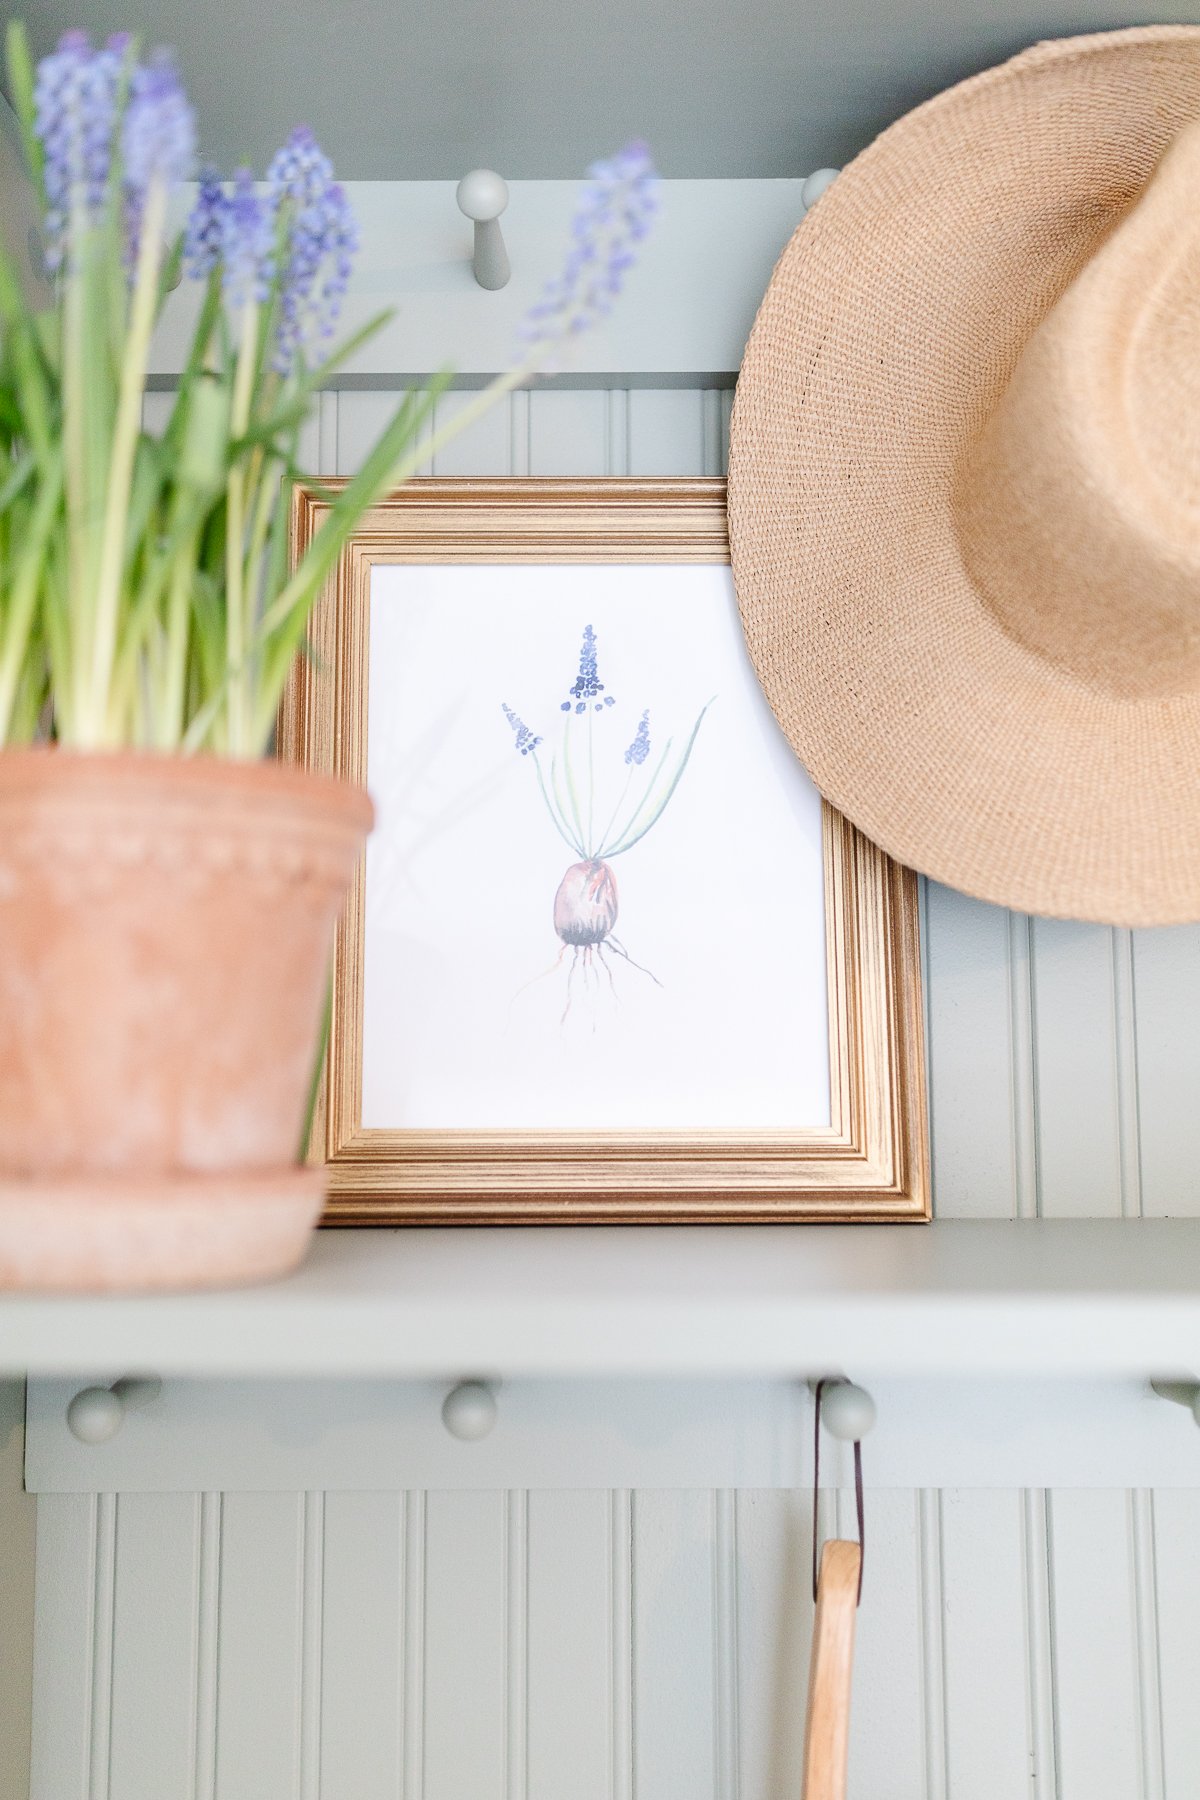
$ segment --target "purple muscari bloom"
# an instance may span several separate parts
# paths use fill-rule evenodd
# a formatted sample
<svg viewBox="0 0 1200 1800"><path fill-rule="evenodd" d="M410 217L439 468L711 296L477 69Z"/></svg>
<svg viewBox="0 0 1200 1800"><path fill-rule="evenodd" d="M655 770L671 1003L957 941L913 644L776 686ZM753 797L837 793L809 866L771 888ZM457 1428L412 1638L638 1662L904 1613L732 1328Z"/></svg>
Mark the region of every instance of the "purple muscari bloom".
<svg viewBox="0 0 1200 1800"><path fill-rule="evenodd" d="M658 206L658 177L646 144L634 140L613 158L593 164L572 225L572 242L562 274L549 283L540 301L528 312L520 333L527 346L553 343L589 328L610 312Z"/></svg>
<svg viewBox="0 0 1200 1800"><path fill-rule="evenodd" d="M220 261L224 229L224 217L227 201L220 179L210 166L201 171L199 190L186 226L184 242L184 259L187 272L194 279L207 280Z"/></svg>
<svg viewBox="0 0 1200 1800"><path fill-rule="evenodd" d="M252 301L261 303L267 299L272 271L274 240L274 202L257 194L252 172L244 167L235 173L232 194L225 200L221 213L221 234L220 255L225 295L235 310Z"/></svg>
<svg viewBox="0 0 1200 1800"><path fill-rule="evenodd" d="M562 703L560 710L580 714L586 711L588 702L592 702L597 713L615 704L613 697L606 694L602 702L597 697L604 693L604 684L598 681L596 633L590 623L584 630L579 663L579 673L569 692L569 698Z"/></svg>
<svg viewBox="0 0 1200 1800"><path fill-rule="evenodd" d="M286 145L276 153L267 171L267 180L281 195L285 193L300 208L306 207L321 197L333 181L333 167L329 159L322 151L310 127L302 125L294 128Z"/></svg>
<svg viewBox="0 0 1200 1800"><path fill-rule="evenodd" d="M63 266L73 213L87 225L96 224L104 199L111 165L121 67L128 41L124 35L112 38L103 49L94 49L86 33L73 31L63 35L56 50L38 63L34 92L34 128L45 155L44 176L48 207L45 224L47 266L53 271Z"/></svg>
<svg viewBox="0 0 1200 1800"><path fill-rule="evenodd" d="M332 335L352 270L353 257L358 247L356 225L343 187L333 180L332 165L308 127L298 127L271 162L267 176L281 204L289 209L290 219L281 290L281 317L275 367L287 374L299 356L318 354L321 342Z"/></svg>
<svg viewBox="0 0 1200 1800"><path fill-rule="evenodd" d="M645 710L642 715L634 739L624 753L624 760L627 765L640 766L645 762L650 750L649 723L649 711Z"/></svg>
<svg viewBox="0 0 1200 1800"><path fill-rule="evenodd" d="M156 178L170 188L192 177L196 152L195 118L169 52L157 50L148 66L136 68L132 76L128 107L124 119L122 143L126 188L135 196L141 196Z"/></svg>
<svg viewBox="0 0 1200 1800"><path fill-rule="evenodd" d="M541 744L542 738L534 734L508 705L502 702L502 709L508 722L514 733L514 746L522 756L526 756Z"/></svg>

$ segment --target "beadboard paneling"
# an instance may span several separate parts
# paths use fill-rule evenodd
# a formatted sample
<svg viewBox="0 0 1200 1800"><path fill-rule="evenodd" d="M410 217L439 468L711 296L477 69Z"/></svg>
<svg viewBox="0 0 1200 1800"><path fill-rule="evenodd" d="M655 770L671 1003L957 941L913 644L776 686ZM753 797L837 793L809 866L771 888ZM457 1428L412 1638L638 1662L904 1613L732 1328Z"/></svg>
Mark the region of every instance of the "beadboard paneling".
<svg viewBox="0 0 1200 1800"><path fill-rule="evenodd" d="M628 1591L623 1578L629 1559L627 1495L543 1490L528 1494L523 1516L526 1579L523 1611L516 1595L521 1631L511 1633L518 1659L519 1727L523 1734L524 1789L513 1785L530 1800L613 1800L615 1693L623 1681L623 1717L629 1717ZM512 1525L522 1523L521 1510L513 1508ZM618 1605L616 1570L622 1572Z"/></svg>
<svg viewBox="0 0 1200 1800"><path fill-rule="evenodd" d="M1061 1800L1092 1800L1099 1795L1138 1795L1147 1765L1144 1721L1141 1717L1137 1590L1133 1548L1134 1496L1129 1493L1061 1491L1052 1494L1050 1508L1050 1556L1055 1643L1067 1650L1056 1655L1055 1670L1059 1779Z"/></svg>
<svg viewBox="0 0 1200 1800"><path fill-rule="evenodd" d="M507 1495L501 1492L430 1492L425 1508L423 1690L424 1781L421 1800L460 1800L465 1790L482 1800L505 1800L509 1714L508 1571Z"/></svg>
<svg viewBox="0 0 1200 1800"><path fill-rule="evenodd" d="M312 1696L305 1678L304 1633L306 1617L320 1602L320 1589L310 1590L304 1553L306 1515L313 1497L293 1494L228 1494L222 1499L215 1721L215 1800L308 1800L311 1757L308 1753L313 1719L303 1714Z"/></svg>
<svg viewBox="0 0 1200 1800"><path fill-rule="evenodd" d="M1188 926L1133 933L1132 959L1136 1041L1137 1097L1143 1211L1150 1216L1178 1216L1200 1210L1200 1033L1200 927Z"/></svg>
<svg viewBox="0 0 1200 1800"><path fill-rule="evenodd" d="M1196 1703L1198 1621L1200 1617L1200 1511L1194 1494L1153 1494L1147 1498L1151 1514L1151 1544L1158 1645L1158 1691L1161 1708L1162 1793L1170 1800L1183 1800L1195 1787L1200 1761L1200 1708Z"/></svg>
<svg viewBox="0 0 1200 1800"><path fill-rule="evenodd" d="M402 1791L406 1726L405 1610L421 1596L409 1588L406 1548L406 1497L400 1493L337 1493L325 1497L322 1587L323 1594L320 1699L321 1800L358 1800L369 1793L398 1794ZM364 1544L373 1546L370 1558L362 1554Z"/></svg>
<svg viewBox="0 0 1200 1800"><path fill-rule="evenodd" d="M810 1623L810 1502L782 1491L614 1492L46 1496L40 1499L32 1800L630 1800L797 1800ZM872 1491L850 1762L852 1800L1190 1800L1200 1789L1200 1494L1014 1490ZM1200 1213L1200 932L1119 933L1010 915L931 885L924 894L935 1207L942 1218ZM723 472L728 392L640 389L519 393L435 456L437 474L674 474ZM326 473L351 471L395 402L393 394L326 394L305 449ZM851 1496L823 1496L824 1527L850 1529ZM453 393L439 401L438 421L470 399Z"/></svg>
<svg viewBox="0 0 1200 1800"><path fill-rule="evenodd" d="M111 1793L144 1800L186 1790L195 1763L197 1610L199 1597L200 1497L188 1494L161 1496L130 1494L121 1498L116 1520L112 1628L111 1718L108 1779ZM155 1728L148 1734L145 1727L147 1695L155 1695Z"/></svg>
<svg viewBox="0 0 1200 1800"><path fill-rule="evenodd" d="M1028 1800L1029 1737L1026 1698L1030 1682L1025 1650L1027 1634L1022 1494L1003 1492L945 1490L940 1496L941 1676L944 1693L946 1789L951 1794L992 1794L996 1800Z"/></svg>
<svg viewBox="0 0 1200 1800"><path fill-rule="evenodd" d="M218 1546L219 1645L216 1693L204 1677L203 1509L194 1496L44 1497L39 1536L39 1653L32 1800L561 1800L797 1800L810 1621L810 1502L781 1490L224 1497ZM1194 1494L895 1491L873 1494L856 1667L851 1764L851 1800L1190 1800L1200 1778L1195 1696L1200 1519ZM853 1497L845 1491L822 1505L823 1530L851 1528Z"/></svg>

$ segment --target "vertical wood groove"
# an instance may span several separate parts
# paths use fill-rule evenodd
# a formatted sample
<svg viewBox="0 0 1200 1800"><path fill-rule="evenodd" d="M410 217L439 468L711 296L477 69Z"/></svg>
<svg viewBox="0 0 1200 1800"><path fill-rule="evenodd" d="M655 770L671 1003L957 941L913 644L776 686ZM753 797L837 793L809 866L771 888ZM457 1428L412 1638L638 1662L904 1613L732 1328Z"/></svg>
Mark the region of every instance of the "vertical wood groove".
<svg viewBox="0 0 1200 1800"><path fill-rule="evenodd" d="M631 422L628 390L613 388L606 396L605 433L605 473L610 476L623 476L629 474L631 463Z"/></svg>
<svg viewBox="0 0 1200 1800"><path fill-rule="evenodd" d="M940 1490L924 1489L917 1495L921 1615L922 1688L924 1704L925 1800L948 1800L948 1754L943 1609L942 1511Z"/></svg>
<svg viewBox="0 0 1200 1800"><path fill-rule="evenodd" d="M1140 1489L1130 1492L1130 1511L1133 1557L1133 1579L1138 1681L1137 1703L1139 1727L1142 1800L1165 1800L1165 1769L1160 1640L1158 1614L1154 1498L1151 1490Z"/></svg>
<svg viewBox="0 0 1200 1800"><path fill-rule="evenodd" d="M402 1680L404 1701L400 1710L402 1789L402 1800L424 1800L424 1728L425 1688L424 1675L426 1502L425 1492L413 1490L406 1494L403 1515Z"/></svg>
<svg viewBox="0 0 1200 1800"><path fill-rule="evenodd" d="M222 1495L208 1491L199 1497L199 1547L197 1579L192 1800L215 1800L216 1774L218 1663L220 1635L219 1592Z"/></svg>
<svg viewBox="0 0 1200 1800"><path fill-rule="evenodd" d="M1141 1140L1137 1048L1137 1024L1132 931L1114 926L1112 933L1115 1063L1116 1072L1121 1206L1123 1216L1141 1216L1142 1210Z"/></svg>
<svg viewBox="0 0 1200 1800"><path fill-rule="evenodd" d="M1041 1490L1024 1490L1022 1552L1024 1569L1031 1792L1036 1800L1053 1800L1058 1791L1053 1629L1049 1576L1048 1496Z"/></svg>
<svg viewBox="0 0 1200 1800"><path fill-rule="evenodd" d="M1047 1488L1038 1494L1035 1516L1039 1560L1033 1571L1036 1580L1044 1584L1046 1651L1042 1680L1048 1705L1049 1744L1052 1776L1039 1794L1039 1800L1046 1794L1061 1800L1063 1777L1062 1733L1058 1670L1059 1654L1053 1538L1053 1493Z"/></svg>
<svg viewBox="0 0 1200 1800"><path fill-rule="evenodd" d="M506 1564L505 1583L506 1680L505 1685L505 1800L527 1800L528 1785L529 1703L528 1661L528 1493L524 1490L510 1490L505 1497Z"/></svg>
<svg viewBox="0 0 1200 1800"><path fill-rule="evenodd" d="M609 1539L610 1639L610 1787L612 1800L634 1800L634 1728L633 1691L634 1669L633 1622L633 1587L635 1576L633 1557L633 1516L636 1497L627 1488L610 1492Z"/></svg>
<svg viewBox="0 0 1200 1800"><path fill-rule="evenodd" d="M300 1684L298 1763L300 1800L320 1800L324 1536L324 1494L310 1491L304 1495L301 1589Z"/></svg>
<svg viewBox="0 0 1200 1800"><path fill-rule="evenodd" d="M322 390L318 396L317 425L317 446L318 472L324 476L339 470L339 394L333 390Z"/></svg>
<svg viewBox="0 0 1200 1800"><path fill-rule="evenodd" d="M738 1542L736 1489L714 1490L712 1531L714 1644L714 1759L716 1800L739 1800L739 1730L740 1713L738 1683Z"/></svg>
<svg viewBox="0 0 1200 1800"><path fill-rule="evenodd" d="M1012 1063L1012 1123L1014 1154L1015 1214L1020 1219L1040 1216L1041 1204L1037 1144L1036 1062L1034 1024L1035 1001L1032 944L1032 920L1024 914L1010 913L1008 946L1010 1035Z"/></svg>
<svg viewBox="0 0 1200 1800"><path fill-rule="evenodd" d="M113 1494L97 1495L95 1518L94 1588L91 1617L92 1628L89 1745L88 1800L109 1800L113 1680L114 1618L115 1613L117 1497Z"/></svg>
<svg viewBox="0 0 1200 1800"><path fill-rule="evenodd" d="M509 396L509 443L510 475L516 477L529 476L531 463L531 393L526 389L518 389Z"/></svg>

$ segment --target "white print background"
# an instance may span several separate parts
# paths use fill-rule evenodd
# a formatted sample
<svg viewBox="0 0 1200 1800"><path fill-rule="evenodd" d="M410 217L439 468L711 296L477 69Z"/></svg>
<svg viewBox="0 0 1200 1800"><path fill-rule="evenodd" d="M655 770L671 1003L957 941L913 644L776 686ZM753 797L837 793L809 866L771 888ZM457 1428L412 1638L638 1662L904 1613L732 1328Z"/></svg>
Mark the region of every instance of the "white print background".
<svg viewBox="0 0 1200 1800"><path fill-rule="evenodd" d="M365 1128L789 1129L830 1122L820 803L776 724L745 654L729 568L717 565L389 566L374 569L371 594L368 777L379 820L367 856L363 1096ZM628 772L623 758L644 708L650 708L651 771L668 734L681 747L704 703L715 695L676 793L650 833L613 863L621 906L614 934L662 987L609 950L615 996L605 972L576 966L565 1023L569 964L551 918L555 891L576 856L555 830L539 792L533 759L520 757L500 703L505 702L545 739L540 754L545 772L567 717L559 708L576 676L583 628L597 631L599 678L617 703L594 717L597 820L608 821ZM576 776L586 784L586 758L573 748Z"/></svg>

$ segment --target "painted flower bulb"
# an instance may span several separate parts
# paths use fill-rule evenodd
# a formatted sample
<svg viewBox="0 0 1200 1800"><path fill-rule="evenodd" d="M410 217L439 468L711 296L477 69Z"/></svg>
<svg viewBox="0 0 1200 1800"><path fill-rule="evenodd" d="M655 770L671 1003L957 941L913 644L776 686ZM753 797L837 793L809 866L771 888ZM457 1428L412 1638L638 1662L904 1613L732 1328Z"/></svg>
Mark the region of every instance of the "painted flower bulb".
<svg viewBox="0 0 1200 1800"><path fill-rule="evenodd" d="M556 932L565 944L573 946L592 946L602 943L614 928L618 914L618 893L614 874L608 863L600 860L587 860L573 865L567 870L556 893L554 904L554 921Z"/></svg>

